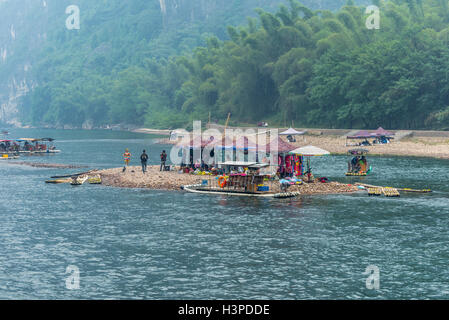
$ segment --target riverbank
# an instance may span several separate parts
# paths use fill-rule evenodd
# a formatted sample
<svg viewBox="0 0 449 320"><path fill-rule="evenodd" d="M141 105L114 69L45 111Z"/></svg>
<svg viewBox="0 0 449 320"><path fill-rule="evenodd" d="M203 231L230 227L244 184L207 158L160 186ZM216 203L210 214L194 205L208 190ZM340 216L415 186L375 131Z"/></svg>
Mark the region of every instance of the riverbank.
<svg viewBox="0 0 449 320"><path fill-rule="evenodd" d="M406 137L399 140L392 140L391 144L367 146L362 148L368 149L370 155L387 156L402 156L425 157L444 159L449 159L449 132L443 131L411 131L409 132L397 132L397 134L406 133ZM300 129L308 131L305 135L296 137L297 142L291 144L297 147L312 145L327 150L333 154L346 154L349 149L355 147L346 144L353 144L361 140L346 140L345 136L350 132L342 129L329 130L331 129ZM173 145L177 143L176 141L171 141L167 138L157 139L157 144L162 144ZM283 131L280 128L279 132Z"/></svg>
<svg viewBox="0 0 449 320"><path fill-rule="evenodd" d="M399 141L394 141L390 144L367 146L369 147L362 147L369 150L369 155L388 156L403 156L426 157L445 159L449 159L449 138L441 137L412 137L410 138L405 138ZM330 136L317 136L307 135L303 137L297 137L297 142L292 144L298 147L306 145L313 145L324 149L334 154L346 154L349 149L355 147L351 146L346 146L346 140L344 137ZM348 142L353 143L354 140Z"/></svg>
<svg viewBox="0 0 449 320"><path fill-rule="evenodd" d="M140 166L134 166L128 167L126 171L122 172L122 168L107 169L94 172L91 174L100 174L103 185L112 187L129 188L136 188L158 190L181 190L181 186L197 184L208 177L189 174L180 174L176 171L164 172L159 172L159 166L149 166L147 172L143 174ZM325 194L334 194L355 192L358 190L356 186L344 184L336 182L326 183L321 183L317 181L315 183L305 184L298 186L293 186L289 188L289 192L297 191L304 195ZM274 192L280 192L280 190L271 190Z"/></svg>

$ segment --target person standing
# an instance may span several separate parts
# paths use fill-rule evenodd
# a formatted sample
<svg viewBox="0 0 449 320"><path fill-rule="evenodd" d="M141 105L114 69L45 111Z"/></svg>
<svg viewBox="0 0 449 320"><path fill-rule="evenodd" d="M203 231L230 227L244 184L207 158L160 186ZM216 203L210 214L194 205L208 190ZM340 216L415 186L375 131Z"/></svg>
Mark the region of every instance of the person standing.
<svg viewBox="0 0 449 320"><path fill-rule="evenodd" d="M167 155L165 150L164 149L160 156L161 161L160 170L161 171L165 171L165 167L166 163Z"/></svg>
<svg viewBox="0 0 449 320"><path fill-rule="evenodd" d="M126 149L124 154L123 154L125 165L122 171L123 172L125 172L129 164L131 156L131 154L128 149Z"/></svg>
<svg viewBox="0 0 449 320"><path fill-rule="evenodd" d="M142 168L142 172L145 174L147 170L147 165L148 157L149 159L147 152L146 154L146 150L143 150L143 152L141 156L140 156Z"/></svg>

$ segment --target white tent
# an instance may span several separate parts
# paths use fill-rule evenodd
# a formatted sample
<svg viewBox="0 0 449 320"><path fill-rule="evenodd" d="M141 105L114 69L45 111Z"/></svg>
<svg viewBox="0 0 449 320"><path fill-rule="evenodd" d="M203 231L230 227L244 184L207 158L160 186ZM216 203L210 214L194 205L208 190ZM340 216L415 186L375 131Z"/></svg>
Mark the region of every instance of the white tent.
<svg viewBox="0 0 449 320"><path fill-rule="evenodd" d="M292 154L293 154L305 156L320 156L329 155L330 153L329 151L313 146L306 146L294 150L289 153Z"/></svg>
<svg viewBox="0 0 449 320"><path fill-rule="evenodd" d="M299 155L307 157L307 175L310 183L310 177L312 170L310 164L310 157L316 156L320 156L329 155L330 153L329 151L313 146L306 146L294 150L289 153L292 154Z"/></svg>
<svg viewBox="0 0 449 320"><path fill-rule="evenodd" d="M292 128L289 128L289 129L279 134L280 135L286 135L284 136L292 135L290 136L299 135L304 135L305 133L306 132L301 132L296 130Z"/></svg>

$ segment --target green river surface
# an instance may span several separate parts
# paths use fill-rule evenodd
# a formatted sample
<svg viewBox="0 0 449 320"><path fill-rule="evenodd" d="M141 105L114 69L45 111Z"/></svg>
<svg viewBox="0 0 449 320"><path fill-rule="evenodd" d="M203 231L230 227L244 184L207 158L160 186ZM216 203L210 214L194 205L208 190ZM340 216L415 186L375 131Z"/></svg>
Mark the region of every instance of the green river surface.
<svg viewBox="0 0 449 320"><path fill-rule="evenodd" d="M348 156L330 156L311 160L315 173L333 180L350 183L360 181L376 185L433 189L433 194L409 194L397 199L368 197L366 193L345 195L307 196L284 200L252 199L176 192L113 188L102 186L47 185L43 182L51 176L76 172L81 169L45 169L16 165L2 161L0 165L0 299L365 299L449 299L449 160L400 157L369 157L370 164L374 169L373 175L365 178L344 178ZM55 155L23 157L19 161L28 161L85 165L91 168L108 168L121 166L124 148L129 148L134 157L131 164L140 165L136 158L144 148L149 150L151 163L157 164L159 152L170 147L155 144L152 136L126 132L11 129L9 138L53 137L62 153ZM378 266L380 273L380 289L374 290L367 289L365 269L370 265ZM68 265L78 266L80 273L80 286L78 290L67 290L66 279L71 275L65 271Z"/></svg>

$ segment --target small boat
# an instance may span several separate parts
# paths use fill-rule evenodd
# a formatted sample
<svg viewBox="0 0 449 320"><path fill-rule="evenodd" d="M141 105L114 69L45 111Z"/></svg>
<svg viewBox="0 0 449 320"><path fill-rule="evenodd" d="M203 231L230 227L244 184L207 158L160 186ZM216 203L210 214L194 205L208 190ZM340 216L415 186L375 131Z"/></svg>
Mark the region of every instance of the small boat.
<svg viewBox="0 0 449 320"><path fill-rule="evenodd" d="M282 199L298 197L301 194L298 192L293 192L271 193L253 193L238 191L224 191L204 188L202 184L192 185L183 186L182 189L188 192L192 193L207 194L214 195L237 196L251 197L270 198Z"/></svg>
<svg viewBox="0 0 449 320"><path fill-rule="evenodd" d="M0 156L0 160L12 160L17 159L20 157L17 155L5 154L2 154L1 158Z"/></svg>
<svg viewBox="0 0 449 320"><path fill-rule="evenodd" d="M268 164L252 162L227 161L219 164L223 167L226 173L220 176L208 176L208 179L203 180L201 184L183 186L181 189L191 193L208 194L231 196L249 197L270 198L275 198L279 199L286 198L291 198L299 196L300 192L288 192L282 188L278 183L270 179L271 175L260 175L260 169L268 167Z"/></svg>
<svg viewBox="0 0 449 320"><path fill-rule="evenodd" d="M432 190L430 189L419 189L403 188L399 188L395 187L395 188L388 187L384 187L367 184L359 183L355 183L355 185L362 187L369 190L369 189L373 189L372 193L375 193L374 190L378 189L388 188L391 189L396 189L396 190L408 193L432 193Z"/></svg>
<svg viewBox="0 0 449 320"><path fill-rule="evenodd" d="M54 146L55 139L51 138L42 138L38 139L32 138L22 138L14 141L16 147L19 153L23 154L32 155L41 154L39 155L48 154L54 154L62 152Z"/></svg>
<svg viewBox="0 0 449 320"><path fill-rule="evenodd" d="M62 179L50 180L44 181L48 184L56 184L71 183L72 181L72 179L70 178L68 179Z"/></svg>
<svg viewBox="0 0 449 320"><path fill-rule="evenodd" d="M82 185L90 178L86 175L82 175L84 176L80 176L74 177L72 178L71 185Z"/></svg>
<svg viewBox="0 0 449 320"><path fill-rule="evenodd" d="M369 175L372 171L372 167L367 165L369 164L368 163L366 159L366 154L370 151L366 149L357 148L359 149L353 149L348 151L348 154L353 157L352 160L348 161L348 171L346 172L346 176L365 176Z"/></svg>

